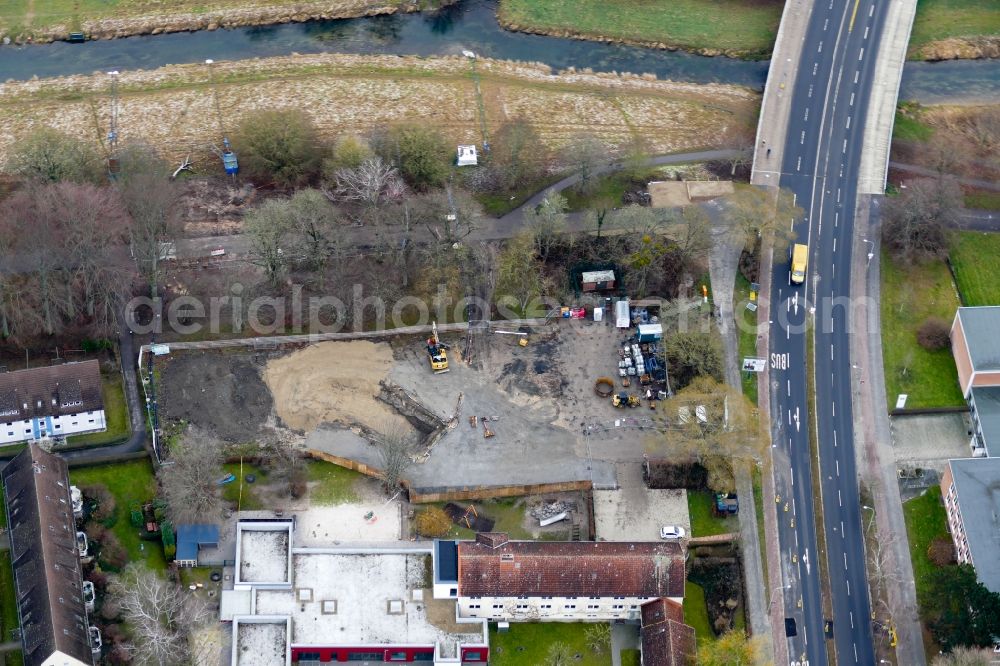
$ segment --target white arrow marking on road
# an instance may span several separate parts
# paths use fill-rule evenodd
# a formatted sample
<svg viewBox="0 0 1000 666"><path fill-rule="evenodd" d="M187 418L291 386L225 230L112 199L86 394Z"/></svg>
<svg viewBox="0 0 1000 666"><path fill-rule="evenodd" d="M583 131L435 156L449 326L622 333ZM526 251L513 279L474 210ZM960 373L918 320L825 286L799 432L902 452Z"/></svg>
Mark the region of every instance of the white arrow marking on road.
<svg viewBox="0 0 1000 666"><path fill-rule="evenodd" d="M808 549L806 549L803 556L803 562L805 563L807 571L807 575L809 575L811 567L809 561L809 553Z"/></svg>
<svg viewBox="0 0 1000 666"><path fill-rule="evenodd" d="M797 315L798 307L798 292L796 292L793 299L794 307L795 314Z"/></svg>
<svg viewBox="0 0 1000 666"><path fill-rule="evenodd" d="M799 432L800 428L799 408L797 406L796 408L795 417L796 431Z"/></svg>

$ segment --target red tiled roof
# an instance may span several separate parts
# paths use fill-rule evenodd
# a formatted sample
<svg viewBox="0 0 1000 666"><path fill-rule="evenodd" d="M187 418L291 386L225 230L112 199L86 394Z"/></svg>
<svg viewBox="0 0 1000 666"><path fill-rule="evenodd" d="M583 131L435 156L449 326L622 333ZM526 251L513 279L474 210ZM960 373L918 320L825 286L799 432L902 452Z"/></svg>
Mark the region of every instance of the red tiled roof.
<svg viewBox="0 0 1000 666"><path fill-rule="evenodd" d="M642 662L644 666L685 666L696 651L695 629L683 623L683 611L681 605L670 600L661 598L644 604L641 609L642 621L641 634Z"/></svg>
<svg viewBox="0 0 1000 666"><path fill-rule="evenodd" d="M618 596L641 597L683 597L685 574L684 556L681 546L675 542L548 542L510 541L494 548L479 542L462 541L458 545L458 576L460 596L487 597L547 596L611 597Z"/></svg>

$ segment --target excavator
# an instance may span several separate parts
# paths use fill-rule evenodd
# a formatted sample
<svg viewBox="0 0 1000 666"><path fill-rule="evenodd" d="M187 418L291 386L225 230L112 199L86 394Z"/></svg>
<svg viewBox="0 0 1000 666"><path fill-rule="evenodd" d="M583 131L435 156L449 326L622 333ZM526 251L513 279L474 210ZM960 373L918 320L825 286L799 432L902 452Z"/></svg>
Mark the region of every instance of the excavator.
<svg viewBox="0 0 1000 666"><path fill-rule="evenodd" d="M426 347L429 358L430 366L435 375L449 372L447 353L448 346L440 342L437 331L436 322L432 322L432 337L428 339Z"/></svg>

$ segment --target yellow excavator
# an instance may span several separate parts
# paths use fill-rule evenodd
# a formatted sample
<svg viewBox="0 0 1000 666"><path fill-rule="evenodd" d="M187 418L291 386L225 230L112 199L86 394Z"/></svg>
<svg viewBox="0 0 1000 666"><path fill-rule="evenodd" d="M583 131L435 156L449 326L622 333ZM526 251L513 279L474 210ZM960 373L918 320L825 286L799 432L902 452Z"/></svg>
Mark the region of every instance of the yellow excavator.
<svg viewBox="0 0 1000 666"><path fill-rule="evenodd" d="M429 357L430 367L435 374L441 374L449 371L447 352L448 346L440 342L437 331L436 322L432 322L432 337L427 340L427 352Z"/></svg>

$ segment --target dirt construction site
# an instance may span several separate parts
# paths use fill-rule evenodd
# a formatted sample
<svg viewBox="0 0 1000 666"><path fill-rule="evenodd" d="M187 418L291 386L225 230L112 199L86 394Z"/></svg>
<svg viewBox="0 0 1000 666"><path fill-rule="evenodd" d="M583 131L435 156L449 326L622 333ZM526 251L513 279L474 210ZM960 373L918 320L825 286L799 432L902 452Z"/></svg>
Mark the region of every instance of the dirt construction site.
<svg viewBox="0 0 1000 666"><path fill-rule="evenodd" d="M449 372L433 374L423 338L411 336L390 337L385 341L360 340L321 342L292 349L261 351L241 349L175 352L160 360L160 421L190 423L227 442L242 443L292 437L326 459L350 461L360 467L380 469L380 450L372 443L388 437L407 440L413 462L403 474L410 488L423 494L482 488L589 482L596 488L616 488L616 463L639 461L657 439L657 412L646 408L618 409L594 391L596 377L618 377L618 348L627 336L609 322L559 319L527 331L527 345L519 345L520 336L486 331L441 337L449 347Z"/></svg>

